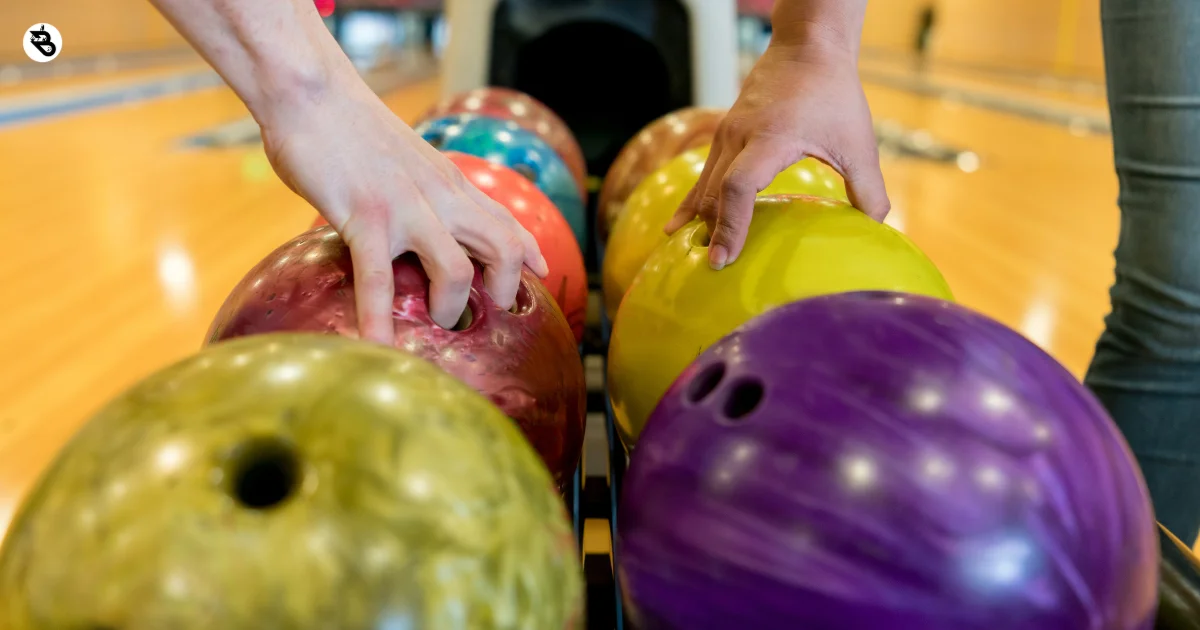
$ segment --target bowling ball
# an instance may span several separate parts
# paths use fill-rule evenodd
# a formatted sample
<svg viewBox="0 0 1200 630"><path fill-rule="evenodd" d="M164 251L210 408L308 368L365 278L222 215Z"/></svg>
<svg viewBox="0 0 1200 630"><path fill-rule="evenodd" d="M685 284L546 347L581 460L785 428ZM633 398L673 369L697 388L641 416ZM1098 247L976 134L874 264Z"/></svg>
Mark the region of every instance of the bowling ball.
<svg viewBox="0 0 1200 630"><path fill-rule="evenodd" d="M710 148L706 146L683 153L640 183L629 198L617 221L607 245L602 266L602 284L608 318L613 319L624 295L633 280L653 251L668 240L663 229L699 178ZM837 173L820 161L808 158L783 170L761 194L807 194L847 201L847 196L843 181Z"/></svg>
<svg viewBox="0 0 1200 630"><path fill-rule="evenodd" d="M542 281L566 317L577 342L581 342L585 324L588 293L586 267L578 244L574 241L570 227L547 197L526 178L508 168L470 155L454 152L446 152L447 157L466 175L469 181L494 200L508 209L523 227L533 235L549 268L549 274ZM323 217L317 216L311 227L327 225Z"/></svg>
<svg viewBox="0 0 1200 630"><path fill-rule="evenodd" d="M420 121L431 120L461 113L473 114L511 121L534 133L553 148L563 160L577 183L581 197L586 199L586 164L582 150L566 123L547 106L529 95L511 89L496 87L484 87L448 97L437 104L421 117Z"/></svg>
<svg viewBox="0 0 1200 630"><path fill-rule="evenodd" d="M466 176L469 181L494 200L508 209L526 230L534 236L549 268L549 274L542 281L566 316L577 343L581 341L585 322L588 292L586 269L582 253L572 234L571 228L547 197L526 178L508 168L471 155L447 151L447 156Z"/></svg>
<svg viewBox="0 0 1200 630"><path fill-rule="evenodd" d="M425 361L391 349L333 336L276 334L222 343L154 374L110 402L66 446L23 503L0 552L0 626L7 630L88 629L256 630L261 628L320 629L573 627L582 610L579 557L564 506L536 455L500 411L460 382Z"/></svg>
<svg viewBox="0 0 1200 630"><path fill-rule="evenodd" d="M1088 390L1047 354L1002 324L940 299L892 293L867 292L825 296L793 303L756 318L706 351L676 381L656 409L632 457L621 497L618 545L625 599L642 629L763 628L930 630L1149 629L1154 618L1158 549L1148 491L1123 436Z"/></svg>
<svg viewBox="0 0 1200 630"><path fill-rule="evenodd" d="M562 160L551 147L534 134L509 121L466 114L457 114L420 123L415 129L427 141L440 150L466 153L509 167L533 181L542 192L546 194L571 226L575 239L582 249L586 249L587 227L584 200Z"/></svg>
<svg viewBox="0 0 1200 630"><path fill-rule="evenodd" d="M601 243L606 241L625 202L639 183L682 152L711 144L726 110L713 108L689 107L671 113L657 119L645 127L622 147L606 174L598 197L597 228Z"/></svg>
<svg viewBox="0 0 1200 630"><path fill-rule="evenodd" d="M443 329L432 321L427 309L428 279L415 255L409 254L392 261L396 295L393 310L395 334L393 346L429 360L482 393L515 421L541 456L561 489L569 482L577 466L582 448L586 396L581 359L570 328L548 293L531 273L524 271L513 310L498 308L483 288L481 268L477 265L467 308L455 329ZM358 328L350 250L329 226L309 230L274 251L250 271L231 292L212 323L207 337L210 343L243 336L273 332L321 332L356 337Z"/></svg>
<svg viewBox="0 0 1200 630"><path fill-rule="evenodd" d="M873 289L901 291L950 298L950 291L938 269L908 238L890 227L876 222L848 204L838 201L805 196L759 197L744 249L737 261L718 272L709 268L706 224L697 220L679 230L666 244L655 251L629 289L614 322L609 349L608 386L618 431L627 446L632 447L652 410L671 383L699 353L749 319L768 310L805 297L847 291Z"/></svg>

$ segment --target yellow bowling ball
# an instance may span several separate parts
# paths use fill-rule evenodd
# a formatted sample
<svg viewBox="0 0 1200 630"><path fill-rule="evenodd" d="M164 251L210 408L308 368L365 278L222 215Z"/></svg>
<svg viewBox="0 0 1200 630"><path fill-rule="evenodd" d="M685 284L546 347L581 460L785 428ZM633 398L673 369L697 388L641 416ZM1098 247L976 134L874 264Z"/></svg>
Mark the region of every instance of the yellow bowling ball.
<svg viewBox="0 0 1200 630"><path fill-rule="evenodd" d="M907 237L890 227L876 222L847 203L809 196L787 195L758 198L744 249L735 262L718 272L708 266L708 228L699 219L682 228L652 254L628 291L615 320L608 356L608 386L617 426L624 444L632 449L650 413L676 377L706 348L751 318L780 305L811 296L857 290L891 290L951 299L951 291L938 269Z"/></svg>
<svg viewBox="0 0 1200 630"><path fill-rule="evenodd" d="M474 389L417 356L335 335L272 333L221 342L152 375L109 403L72 439L26 497L0 549L0 628L7 630L197 630L445 628L576 628L583 611L583 577L570 522L551 476L514 422Z"/></svg>
<svg viewBox="0 0 1200 630"><path fill-rule="evenodd" d="M704 146L680 154L665 166L644 179L631 194L615 225L607 245L602 270L603 290L607 315L610 319L614 318L623 296L651 253L668 239L662 230L701 175L710 147ZM834 170L818 160L809 158L795 164L780 173L762 195L787 194L813 195L847 201L847 194L843 180Z"/></svg>

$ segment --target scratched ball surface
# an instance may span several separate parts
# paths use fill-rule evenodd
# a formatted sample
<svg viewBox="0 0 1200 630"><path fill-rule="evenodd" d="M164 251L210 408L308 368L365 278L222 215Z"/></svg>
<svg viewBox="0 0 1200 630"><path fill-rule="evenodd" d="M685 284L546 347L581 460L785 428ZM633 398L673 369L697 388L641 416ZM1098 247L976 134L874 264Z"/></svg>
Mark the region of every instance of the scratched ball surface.
<svg viewBox="0 0 1200 630"><path fill-rule="evenodd" d="M544 460L560 487L569 481L579 461L583 438L586 396L582 364L572 331L553 300L535 276L524 270L515 305L511 311L498 307L486 293L478 264L471 289L468 308L458 326L451 330L437 326L426 309L429 280L415 256L405 255L392 262L396 296L393 304L394 346L431 361L478 390L514 420ZM268 255L234 288L211 325L208 338L212 342L259 333L297 331L336 333L353 337L358 335L351 256L346 245L333 229L327 226L307 231Z"/></svg>
<svg viewBox="0 0 1200 630"><path fill-rule="evenodd" d="M499 410L453 377L411 354L335 336L276 334L224 342L156 373L110 402L77 434L35 486L13 522L0 555L0 626L7 630L86 629L256 630L260 628L370 630L405 628L563 629L576 627L582 609L582 579L573 537L563 504L535 453Z"/></svg>

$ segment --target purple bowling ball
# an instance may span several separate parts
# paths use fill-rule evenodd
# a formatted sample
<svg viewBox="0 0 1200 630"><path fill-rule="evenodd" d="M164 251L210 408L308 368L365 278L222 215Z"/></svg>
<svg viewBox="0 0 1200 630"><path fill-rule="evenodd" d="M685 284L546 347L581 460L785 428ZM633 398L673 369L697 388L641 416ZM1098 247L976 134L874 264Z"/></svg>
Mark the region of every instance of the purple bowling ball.
<svg viewBox="0 0 1200 630"><path fill-rule="evenodd" d="M1087 390L1051 357L1006 326L948 302L896 293L858 292L793 302L756 318L705 351L674 383L652 415L633 455L621 496L618 544L622 587L636 627L646 630L744 629L999 630L1138 630L1151 628L1156 606L1158 551L1150 500L1139 470L1119 431Z"/></svg>

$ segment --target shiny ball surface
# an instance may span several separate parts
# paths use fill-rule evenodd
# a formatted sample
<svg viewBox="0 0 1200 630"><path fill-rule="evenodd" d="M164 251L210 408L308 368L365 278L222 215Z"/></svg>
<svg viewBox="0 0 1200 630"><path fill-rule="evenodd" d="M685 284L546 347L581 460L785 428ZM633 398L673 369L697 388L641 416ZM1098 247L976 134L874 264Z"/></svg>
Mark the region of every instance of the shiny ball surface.
<svg viewBox="0 0 1200 630"><path fill-rule="evenodd" d="M909 294L862 292L817 297L792 303L755 318L699 355L658 404L632 456L621 498L618 544L625 600L642 630L681 630L701 627L924 630L1149 630L1153 624L1158 574L1158 543L1147 488L1120 432L1088 390L1051 357L1008 327L950 302Z"/></svg>
<svg viewBox="0 0 1200 630"><path fill-rule="evenodd" d="M708 263L707 228L699 219L680 229L650 257L626 294L615 320L609 347L608 386L618 432L627 446L632 447L655 405L671 383L699 353L749 319L771 309L805 297L856 290L892 290L949 298L951 293L939 270L909 239L891 227L877 223L847 203L814 197L784 195L758 198L744 250L737 260L720 271L713 271Z"/></svg>
<svg viewBox="0 0 1200 630"><path fill-rule="evenodd" d="M586 315L588 290L586 268L580 247L575 241L570 227L549 199L526 178L508 168L471 155L448 151L447 156L464 174L470 182L498 203L508 209L523 227L533 235L549 268L549 275L541 280L561 309L570 325L577 343L582 341Z"/></svg>
<svg viewBox="0 0 1200 630"><path fill-rule="evenodd" d="M546 290L530 272L524 270L514 310L499 309L484 290L481 270L477 265L467 308L455 329L444 329L433 322L428 311L428 279L415 255L406 255L392 261L396 296L393 304L394 347L428 360L475 388L514 420L541 456L561 488L570 480L579 461L583 437L586 395L582 363L570 327ZM248 273L231 292L212 323L208 336L209 343L270 332L323 332L358 337L352 262L348 247L329 226L309 230L271 253Z"/></svg>
<svg viewBox="0 0 1200 630"><path fill-rule="evenodd" d="M653 121L640 131L623 146L606 173L598 198L596 227L601 242L606 242L626 201L640 182L675 157L688 150L710 145L726 110L717 108L689 107L672 112Z"/></svg>
<svg viewBox="0 0 1200 630"><path fill-rule="evenodd" d="M529 95L512 89L488 86L448 97L437 104L421 117L421 121L434 119L460 113L473 114L508 120L534 133L552 147L563 160L579 187L580 195L586 198L586 164L583 152L567 124L547 106Z"/></svg>
<svg viewBox="0 0 1200 630"><path fill-rule="evenodd" d="M85 629L258 630L264 628L303 630L391 630L396 628L507 629L578 627L583 605L581 568L566 511L541 463L511 422L484 398L428 362L394 350L335 336L276 334L221 343L154 374L106 404L65 447L22 505L0 552L0 626L8 630Z"/></svg>
<svg viewBox="0 0 1200 630"><path fill-rule="evenodd" d="M586 250L588 230L584 198L562 159L550 146L535 134L510 121L471 114L453 114L440 118L427 120L415 126L415 131L436 148L442 151L454 151L476 156L510 168L527 177L552 201L571 227L576 241L582 250Z"/></svg>
<svg viewBox="0 0 1200 630"><path fill-rule="evenodd" d="M607 245L602 270L602 279L606 311L610 319L614 319L621 300L636 276L652 253L669 239L663 229L691 189L698 182L710 149L706 146L678 155L665 166L643 180L632 193L617 221ZM803 194L847 201L846 189L840 176L828 166L811 157L784 169L760 195Z"/></svg>

